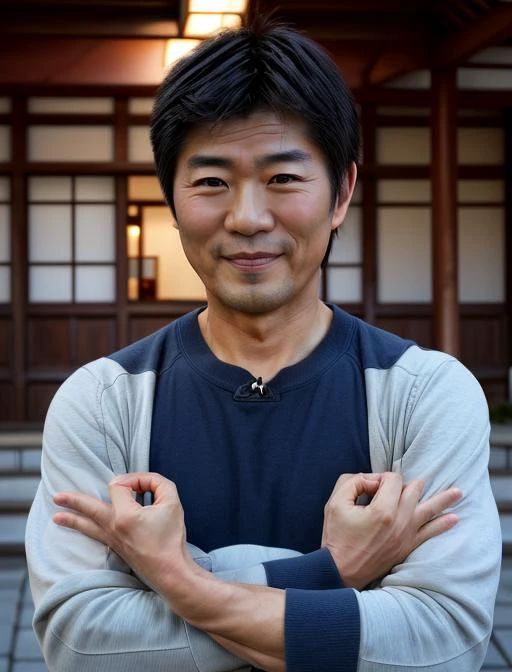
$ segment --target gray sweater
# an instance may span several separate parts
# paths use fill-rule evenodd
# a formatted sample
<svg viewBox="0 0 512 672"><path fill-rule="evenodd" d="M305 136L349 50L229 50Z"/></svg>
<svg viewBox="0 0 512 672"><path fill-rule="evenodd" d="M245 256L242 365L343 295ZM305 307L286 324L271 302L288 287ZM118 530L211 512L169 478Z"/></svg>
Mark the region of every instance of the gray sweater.
<svg viewBox="0 0 512 672"><path fill-rule="evenodd" d="M424 498L455 484L465 493L454 509L461 521L452 530L423 544L372 588L356 593L360 617L359 672L404 672L408 670L470 672L480 670L489 639L501 557L499 521L487 474L489 427L487 405L477 381L461 364L447 355L410 346L390 367L366 366L364 371L368 424L368 438L372 471L399 471L407 482L420 477L426 484ZM174 615L163 600L134 576L122 560L102 545L75 532L52 524L51 517L57 511L51 497L60 490L79 490L107 499L107 484L114 474L148 470L156 371L129 372L114 358L102 358L80 369L63 384L49 410L43 438L42 480L30 514L27 530L27 560L36 609L34 626L50 670L109 672L133 670L211 672L245 669L243 662L228 653L209 638ZM296 551L252 545L236 545L206 553L191 545L193 558L222 579L264 585L268 579L262 563L299 555Z"/></svg>

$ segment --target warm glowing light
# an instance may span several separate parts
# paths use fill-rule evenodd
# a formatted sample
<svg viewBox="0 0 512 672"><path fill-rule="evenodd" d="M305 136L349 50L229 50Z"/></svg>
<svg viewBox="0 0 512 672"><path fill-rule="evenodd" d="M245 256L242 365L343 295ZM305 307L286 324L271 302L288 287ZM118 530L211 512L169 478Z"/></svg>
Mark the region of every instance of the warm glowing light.
<svg viewBox="0 0 512 672"><path fill-rule="evenodd" d="M248 0L189 0L188 5L188 12L211 13L234 13L243 14L246 12L248 4Z"/></svg>
<svg viewBox="0 0 512 672"><path fill-rule="evenodd" d="M139 207L136 205L129 205L128 208L127 213L129 217L137 217L139 214Z"/></svg>
<svg viewBox="0 0 512 672"><path fill-rule="evenodd" d="M164 66L168 67L184 56L200 43L200 40L194 39L179 39L177 38L168 40L166 45Z"/></svg>
<svg viewBox="0 0 512 672"><path fill-rule="evenodd" d="M218 13L220 14L190 13L187 18L185 24L184 35L187 37L206 37L224 28L237 28L241 26L241 16L237 14Z"/></svg>
<svg viewBox="0 0 512 672"><path fill-rule="evenodd" d="M128 236L131 238L139 238L141 234L141 230L140 226L136 225L131 225L129 226L128 227Z"/></svg>

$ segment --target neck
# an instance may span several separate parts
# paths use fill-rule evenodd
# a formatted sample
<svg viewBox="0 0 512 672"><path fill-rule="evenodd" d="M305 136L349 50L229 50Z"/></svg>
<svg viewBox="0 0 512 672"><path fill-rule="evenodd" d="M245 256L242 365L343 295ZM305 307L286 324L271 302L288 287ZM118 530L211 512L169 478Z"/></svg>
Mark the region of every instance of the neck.
<svg viewBox="0 0 512 672"><path fill-rule="evenodd" d="M328 330L332 319L332 311L316 297L313 302L296 312L282 308L279 312L260 315L234 313L209 303L208 308L199 315L199 325L204 339L217 358L227 363L247 369L257 378L261 376L264 381L270 381L282 368L295 364L311 353L324 337Z"/></svg>

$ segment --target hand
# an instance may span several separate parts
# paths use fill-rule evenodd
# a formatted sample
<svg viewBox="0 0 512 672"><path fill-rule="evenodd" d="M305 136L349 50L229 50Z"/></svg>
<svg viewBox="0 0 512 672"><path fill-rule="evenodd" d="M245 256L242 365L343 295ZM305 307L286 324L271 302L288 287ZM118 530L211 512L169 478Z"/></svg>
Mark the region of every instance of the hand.
<svg viewBox="0 0 512 672"><path fill-rule="evenodd" d="M387 472L383 474L345 474L339 478L325 508L322 543L331 553L345 584L360 590L372 581L385 575L397 564L405 560L413 550L425 541L450 529L459 521L455 514L438 515L459 500L463 493L455 487L435 495L419 504L423 488L422 481L413 481L404 487L401 474ZM373 496L371 502L365 506L357 505L355 500L363 494Z"/></svg>
<svg viewBox="0 0 512 672"><path fill-rule="evenodd" d="M186 535L183 512L175 484L157 473L133 473L114 478L109 485L110 504L93 497L79 493L58 493L54 498L54 503L72 510L55 514L53 521L59 525L76 530L108 546L126 561L134 571L151 586L158 582L158 576L165 572L176 571L176 566L195 566L186 549ZM132 491L140 493L151 491L154 496L153 506L142 507L133 499Z"/></svg>
<svg viewBox="0 0 512 672"><path fill-rule="evenodd" d="M55 523L78 531L108 546L124 559L131 568L168 603L174 613L195 627L207 632L225 648L253 665L274 672L284 672L284 618L285 600L284 591L265 587L222 582L196 564L186 550L186 537L182 506L174 483L155 473L134 473L113 479L109 485L111 504L81 493L58 493L54 498L55 503L71 510L55 514L53 519ZM154 495L154 504L143 508L133 498L132 491L142 493L150 490Z"/></svg>

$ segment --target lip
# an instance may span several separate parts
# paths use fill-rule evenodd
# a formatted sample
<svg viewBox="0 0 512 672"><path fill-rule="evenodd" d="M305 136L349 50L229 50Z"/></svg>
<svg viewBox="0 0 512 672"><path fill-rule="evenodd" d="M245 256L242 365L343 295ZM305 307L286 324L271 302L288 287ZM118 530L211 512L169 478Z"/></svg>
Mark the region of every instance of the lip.
<svg viewBox="0 0 512 672"><path fill-rule="evenodd" d="M282 255L278 254L261 251L248 253L242 252L231 255L228 255L224 257L229 263L241 270L258 270L263 269L269 266Z"/></svg>

